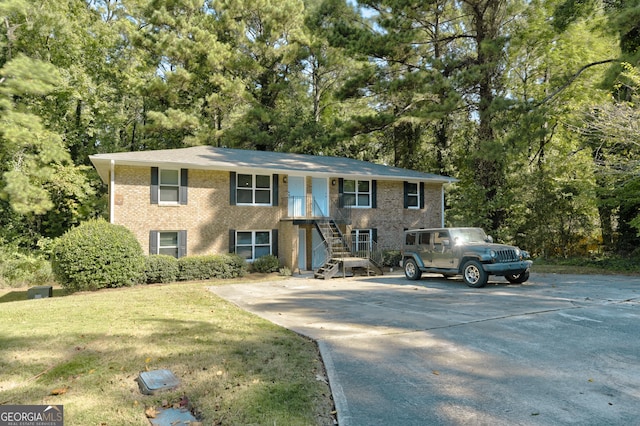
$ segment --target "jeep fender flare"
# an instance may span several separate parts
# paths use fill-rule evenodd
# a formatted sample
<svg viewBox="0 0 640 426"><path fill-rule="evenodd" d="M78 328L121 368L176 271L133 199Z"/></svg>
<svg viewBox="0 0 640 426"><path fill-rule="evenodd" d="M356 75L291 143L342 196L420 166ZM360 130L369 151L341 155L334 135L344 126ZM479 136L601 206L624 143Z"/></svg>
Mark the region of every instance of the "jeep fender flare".
<svg viewBox="0 0 640 426"><path fill-rule="evenodd" d="M464 266L468 261L473 260L479 262L482 267L484 271L484 265L482 260L479 256L475 255L471 256L472 255L465 255L463 256L462 256L459 262L458 269L459 273L462 274Z"/></svg>
<svg viewBox="0 0 640 426"><path fill-rule="evenodd" d="M409 254L404 254L402 258L403 266L407 259L411 259L415 262L419 269L420 268L425 268L425 266L422 260L422 258L414 253L407 253Z"/></svg>

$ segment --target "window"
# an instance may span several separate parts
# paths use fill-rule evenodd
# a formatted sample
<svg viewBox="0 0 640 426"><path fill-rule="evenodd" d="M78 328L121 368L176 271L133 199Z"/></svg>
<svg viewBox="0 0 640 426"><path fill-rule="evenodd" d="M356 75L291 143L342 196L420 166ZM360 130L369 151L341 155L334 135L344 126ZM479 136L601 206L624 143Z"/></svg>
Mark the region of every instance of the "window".
<svg viewBox="0 0 640 426"><path fill-rule="evenodd" d="M270 175L237 174L236 177L237 204L254 205L271 205L271 183L272 179Z"/></svg>
<svg viewBox="0 0 640 426"><path fill-rule="evenodd" d="M161 169L157 167L151 167L151 195L150 200L151 204L157 204L174 205L178 204L187 205L188 169Z"/></svg>
<svg viewBox="0 0 640 426"><path fill-rule="evenodd" d="M372 198L371 181L365 180L346 180L345 178L343 185L344 206L361 207L372 207L371 200Z"/></svg>
<svg viewBox="0 0 640 426"><path fill-rule="evenodd" d="M419 183L406 182L406 197L407 201L406 206L408 208L420 208L420 202Z"/></svg>
<svg viewBox="0 0 640 426"><path fill-rule="evenodd" d="M424 203L425 191L424 182L410 182L404 181L404 209L424 209Z"/></svg>
<svg viewBox="0 0 640 426"><path fill-rule="evenodd" d="M237 231L235 238L235 252L240 256L250 261L252 261L266 255L272 254L272 248L271 231Z"/></svg>
<svg viewBox="0 0 640 426"><path fill-rule="evenodd" d="M162 203L179 203L180 177L179 170L159 169L159 201Z"/></svg>
<svg viewBox="0 0 640 426"><path fill-rule="evenodd" d="M419 239L418 244L421 245L430 245L431 235L431 233L420 233L419 235Z"/></svg>
<svg viewBox="0 0 640 426"><path fill-rule="evenodd" d="M158 254L171 256L178 258L186 256L186 246L187 232L186 230L180 231L165 231L151 230L149 238L149 254Z"/></svg>
<svg viewBox="0 0 640 426"><path fill-rule="evenodd" d="M416 243L416 233L407 233L405 236L405 245L415 245Z"/></svg>
<svg viewBox="0 0 640 426"><path fill-rule="evenodd" d="M169 255L178 258L178 232L159 232L158 243L158 254Z"/></svg>

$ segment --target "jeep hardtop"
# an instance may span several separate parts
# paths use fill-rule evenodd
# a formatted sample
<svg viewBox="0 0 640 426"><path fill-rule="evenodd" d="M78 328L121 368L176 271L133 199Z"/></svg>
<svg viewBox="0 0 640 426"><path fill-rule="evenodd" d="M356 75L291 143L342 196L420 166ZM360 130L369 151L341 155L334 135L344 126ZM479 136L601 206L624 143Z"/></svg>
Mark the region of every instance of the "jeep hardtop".
<svg viewBox="0 0 640 426"><path fill-rule="evenodd" d="M447 277L462 275L464 282L470 287L478 288L485 286L490 275L503 276L511 283L522 283L528 280L532 262L528 253L514 246L494 243L492 237L487 235L482 228L434 228L430 229L411 229L404 232L404 243L401 262L407 279L412 280L419 280L423 273L440 273Z"/></svg>

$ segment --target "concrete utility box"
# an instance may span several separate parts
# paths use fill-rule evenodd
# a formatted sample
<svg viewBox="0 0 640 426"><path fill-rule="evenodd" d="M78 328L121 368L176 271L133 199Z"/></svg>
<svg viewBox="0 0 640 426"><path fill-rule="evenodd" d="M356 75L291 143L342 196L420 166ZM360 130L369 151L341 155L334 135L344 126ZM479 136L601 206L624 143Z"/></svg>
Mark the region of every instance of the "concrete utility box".
<svg viewBox="0 0 640 426"><path fill-rule="evenodd" d="M140 389L143 394L154 394L157 392L165 390L169 390L177 388L179 384L178 378L169 370L152 370L154 371L140 372L138 379Z"/></svg>
<svg viewBox="0 0 640 426"><path fill-rule="evenodd" d="M36 287L29 288L27 292L27 299L37 299L44 298L53 297L53 293L52 286L34 286Z"/></svg>

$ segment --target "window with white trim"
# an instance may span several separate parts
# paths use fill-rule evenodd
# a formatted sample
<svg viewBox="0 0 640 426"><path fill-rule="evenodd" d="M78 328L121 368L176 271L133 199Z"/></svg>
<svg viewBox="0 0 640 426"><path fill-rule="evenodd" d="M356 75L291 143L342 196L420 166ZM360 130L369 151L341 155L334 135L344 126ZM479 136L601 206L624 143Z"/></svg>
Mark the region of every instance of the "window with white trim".
<svg viewBox="0 0 640 426"><path fill-rule="evenodd" d="M174 204L179 204L180 188L180 170L176 169L159 169L159 200L161 203Z"/></svg>
<svg viewBox="0 0 640 426"><path fill-rule="evenodd" d="M416 209L420 208L420 195L419 184L415 182L406 182L406 190L407 208Z"/></svg>
<svg viewBox="0 0 640 426"><path fill-rule="evenodd" d="M271 205L272 181L272 177L269 175L261 175L243 174L237 173L236 178L237 204L242 205Z"/></svg>
<svg viewBox="0 0 640 426"><path fill-rule="evenodd" d="M162 232L158 232L158 254L168 255L177 258L179 257L179 241L178 232L164 232L160 231Z"/></svg>
<svg viewBox="0 0 640 426"><path fill-rule="evenodd" d="M371 181L367 180L349 180L345 179L343 185L343 196L344 206L361 207L372 207L371 201L372 197L372 189Z"/></svg>
<svg viewBox="0 0 640 426"><path fill-rule="evenodd" d="M249 261L252 261L266 255L272 254L272 239L271 241L272 231L236 231L236 236L235 240L236 244L235 249L235 253Z"/></svg>

